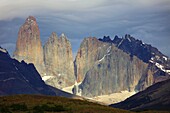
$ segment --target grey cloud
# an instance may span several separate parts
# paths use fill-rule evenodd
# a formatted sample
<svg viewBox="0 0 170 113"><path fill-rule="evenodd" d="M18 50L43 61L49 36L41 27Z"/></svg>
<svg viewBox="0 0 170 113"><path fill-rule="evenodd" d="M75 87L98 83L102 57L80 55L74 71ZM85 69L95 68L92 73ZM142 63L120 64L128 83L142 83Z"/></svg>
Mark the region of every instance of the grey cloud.
<svg viewBox="0 0 170 113"><path fill-rule="evenodd" d="M155 46L169 56L170 56L170 49L169 45L170 41L170 26L169 22L170 18L170 1L168 0L121 0L50 0L46 1L38 0L31 0L27 1L19 0L12 1L8 0L0 0L0 10L3 10L4 13L0 13L0 39L4 39L0 43L1 44L12 42L15 42L17 35L18 30L23 21L28 15L34 15L37 19L40 29L42 42L44 43L53 31L59 35L64 32L68 37L72 44L73 48L73 51L75 54L79 46L84 37L93 36L100 37L100 38L104 35L109 35L114 37L117 33L120 37L127 33L133 35L133 36L142 40L146 43L150 43ZM16 24L9 22L14 20L14 18L20 18L21 21ZM11 26L10 28L15 28L15 30L10 30L9 26ZM1 21L6 19L6 22ZM11 36L11 38L5 38ZM9 23L7 26L7 21Z"/></svg>

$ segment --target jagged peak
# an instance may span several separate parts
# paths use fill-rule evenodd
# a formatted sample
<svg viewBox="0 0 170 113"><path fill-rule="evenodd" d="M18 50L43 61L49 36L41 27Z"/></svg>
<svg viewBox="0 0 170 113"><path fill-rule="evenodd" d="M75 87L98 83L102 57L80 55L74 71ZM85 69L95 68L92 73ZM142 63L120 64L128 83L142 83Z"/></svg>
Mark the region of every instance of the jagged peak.
<svg viewBox="0 0 170 113"><path fill-rule="evenodd" d="M34 16L30 16L25 20L28 21L36 21L36 18Z"/></svg>
<svg viewBox="0 0 170 113"><path fill-rule="evenodd" d="M97 40L97 38L95 37L87 37L85 38L84 38L83 42L86 41Z"/></svg>
<svg viewBox="0 0 170 113"><path fill-rule="evenodd" d="M59 39L64 40L62 39L67 40L68 40L67 37L63 32L62 34L61 34Z"/></svg>
<svg viewBox="0 0 170 113"><path fill-rule="evenodd" d="M26 19L25 24L31 25L34 24L32 25L37 25L36 18L32 16L30 16Z"/></svg>
<svg viewBox="0 0 170 113"><path fill-rule="evenodd" d="M57 34L55 33L57 32L52 32L50 37L53 38L58 38Z"/></svg>
<svg viewBox="0 0 170 113"><path fill-rule="evenodd" d="M62 32L61 37L66 37L64 33L63 34Z"/></svg>
<svg viewBox="0 0 170 113"><path fill-rule="evenodd" d="M58 37L56 33L54 32L53 31L45 44L49 43L53 43L57 41L58 39Z"/></svg>

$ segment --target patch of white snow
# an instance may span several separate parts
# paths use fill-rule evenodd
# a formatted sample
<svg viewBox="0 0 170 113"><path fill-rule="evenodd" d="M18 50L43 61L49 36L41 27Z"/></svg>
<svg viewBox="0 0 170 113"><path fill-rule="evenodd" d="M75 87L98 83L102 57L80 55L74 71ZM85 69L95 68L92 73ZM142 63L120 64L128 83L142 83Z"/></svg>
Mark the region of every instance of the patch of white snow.
<svg viewBox="0 0 170 113"><path fill-rule="evenodd" d="M130 43L132 41L128 38L130 37L127 38Z"/></svg>
<svg viewBox="0 0 170 113"><path fill-rule="evenodd" d="M96 101L101 102L107 105L114 104L112 103L117 103L123 101L129 97L137 93L134 91L130 92L126 90L124 91L119 92L121 93L115 93L108 95L97 96L92 98L89 98Z"/></svg>
<svg viewBox="0 0 170 113"><path fill-rule="evenodd" d="M1 48L0 47L0 51L6 53L8 52L4 49L2 48Z"/></svg>
<svg viewBox="0 0 170 113"><path fill-rule="evenodd" d="M167 62L168 58L167 57L163 56L163 57Z"/></svg>
<svg viewBox="0 0 170 113"><path fill-rule="evenodd" d="M124 40L123 38L120 43L119 42L118 47L121 45Z"/></svg>
<svg viewBox="0 0 170 113"><path fill-rule="evenodd" d="M56 76L44 76L43 75L42 80L45 81L51 78L54 78Z"/></svg>
<svg viewBox="0 0 170 113"><path fill-rule="evenodd" d="M111 50L111 47L110 45L108 49L107 47L107 52L108 54Z"/></svg>

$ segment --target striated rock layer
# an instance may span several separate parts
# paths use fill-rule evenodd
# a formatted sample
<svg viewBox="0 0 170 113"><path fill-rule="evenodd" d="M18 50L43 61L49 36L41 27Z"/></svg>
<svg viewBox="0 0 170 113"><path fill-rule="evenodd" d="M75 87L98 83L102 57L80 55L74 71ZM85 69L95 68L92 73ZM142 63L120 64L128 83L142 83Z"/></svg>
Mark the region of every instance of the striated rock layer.
<svg viewBox="0 0 170 113"><path fill-rule="evenodd" d="M46 83L53 86L61 88L68 86L70 86L74 84L75 80L74 71L73 58L71 45L67 38L63 33L60 37L59 39L56 34L57 33L52 33L50 37L44 46L44 59L46 71L46 75L51 76L47 81L46 79Z"/></svg>
<svg viewBox="0 0 170 113"><path fill-rule="evenodd" d="M130 55L132 54L118 48L114 43L110 42L110 38L106 37L105 36L103 40L99 40L95 38L86 38L82 43L79 49L78 53L76 57L75 63L78 81L79 81L83 83L79 86L81 92L83 96L92 97L101 95L105 95L118 92L125 90L134 91L139 91L143 90L149 86L159 81L165 80L170 78L169 74L165 72L159 68L154 64L150 62L145 62L141 59L134 55Z"/></svg>
<svg viewBox="0 0 170 113"><path fill-rule="evenodd" d="M16 49L13 55L14 58L20 61L24 60L25 62L29 63L33 63L37 69L40 74L42 75L43 73L44 62L43 59L43 52L42 45L40 39L40 32L36 20L33 16L29 16L26 20L24 24L20 27L18 34L18 37L16 45Z"/></svg>

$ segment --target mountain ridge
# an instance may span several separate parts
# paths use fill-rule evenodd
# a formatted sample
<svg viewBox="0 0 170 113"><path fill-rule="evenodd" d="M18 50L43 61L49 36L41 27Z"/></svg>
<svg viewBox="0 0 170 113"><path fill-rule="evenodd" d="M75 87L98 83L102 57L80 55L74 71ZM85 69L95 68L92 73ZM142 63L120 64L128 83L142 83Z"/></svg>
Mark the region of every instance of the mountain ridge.
<svg viewBox="0 0 170 113"><path fill-rule="evenodd" d="M60 39L53 31L48 40L45 44L43 48L43 60L42 71L41 75L46 83L61 89L68 86L75 85L75 81L80 83L78 91L82 92L82 96L95 96L117 92L124 90L132 91L133 90L141 91L153 84L157 82L169 79L170 68L170 61L168 57L162 54L159 50L155 48L150 45L142 43L142 41L138 40L127 34L124 38L119 38L117 35L112 41L109 36L104 36L103 40L92 37L84 38L77 53L75 60L73 62L72 50L70 42L64 34L61 34ZM27 18L25 23L30 25L35 24ZM34 35L34 31L30 32L28 29L28 36ZM32 38L31 36L26 38ZM28 42L23 44L29 44ZM119 84L122 82L123 80L123 84ZM90 89L90 93L88 92ZM25 33L25 31L22 32Z"/></svg>

